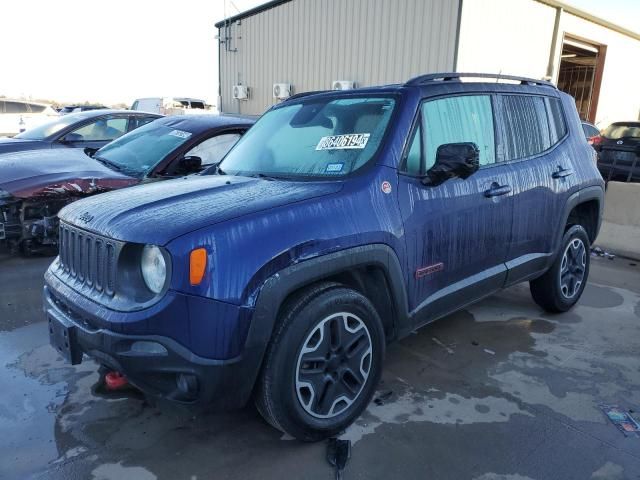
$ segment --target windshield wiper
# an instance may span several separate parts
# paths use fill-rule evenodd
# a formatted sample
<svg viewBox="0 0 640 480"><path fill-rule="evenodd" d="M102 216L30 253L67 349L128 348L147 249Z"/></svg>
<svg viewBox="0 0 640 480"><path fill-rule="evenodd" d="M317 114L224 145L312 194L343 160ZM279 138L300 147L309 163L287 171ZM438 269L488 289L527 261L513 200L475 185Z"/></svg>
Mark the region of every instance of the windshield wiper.
<svg viewBox="0 0 640 480"><path fill-rule="evenodd" d="M108 160L102 157L93 155L95 156L91 157L108 167L112 169L120 172L123 171L123 168L115 163Z"/></svg>
<svg viewBox="0 0 640 480"><path fill-rule="evenodd" d="M257 173L253 174L247 175L248 177L265 179L266 180L290 180L290 178L283 176L279 176L271 175L260 173Z"/></svg>

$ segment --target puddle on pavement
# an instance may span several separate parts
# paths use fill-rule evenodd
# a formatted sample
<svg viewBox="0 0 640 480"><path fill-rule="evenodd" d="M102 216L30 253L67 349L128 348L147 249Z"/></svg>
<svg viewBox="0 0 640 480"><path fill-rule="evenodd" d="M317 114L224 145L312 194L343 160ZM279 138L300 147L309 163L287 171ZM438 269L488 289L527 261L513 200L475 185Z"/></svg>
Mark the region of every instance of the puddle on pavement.
<svg viewBox="0 0 640 480"><path fill-rule="evenodd" d="M595 308L599 308L603 309L615 307L622 305L625 299L619 293L615 292L609 288L591 284L587 284L580 300L580 305Z"/></svg>
<svg viewBox="0 0 640 480"><path fill-rule="evenodd" d="M11 465L12 475L56 468L58 478L84 478L135 473L150 478L174 478L192 475L204 475L216 465L245 469L247 454L251 455L251 467L260 471L260 466L273 473L273 458L279 458L282 468L301 462L323 465L323 446L280 441L282 435L266 425L251 406L238 412L196 415L185 409L151 405L135 392L105 392L101 389L96 364L86 360L78 367L67 366L49 346L42 343L47 339L44 323L0 334L0 366L10 365L0 370L0 382L14 386L13 391L0 397L0 430L10 430L16 434L0 436L0 478L3 465ZM534 414L529 404L550 404L549 398L567 394L554 387L564 381L561 373L546 374L547 383L533 386L544 395L524 401L527 376L520 373L528 361L553 362L553 353L539 348L540 339L562 336L583 318L577 313L537 318L530 303L505 308L504 303L514 296L512 291L504 299L490 300L471 310L478 313L479 322L469 311L462 311L425 327L389 348L382 383L379 388L380 403L372 402L360 419L343 436L357 442L385 425L430 424L434 428L496 426L509 422L529 421ZM604 288L596 291L599 304L617 302L617 293ZM497 366L507 365L515 377L496 372ZM506 381L514 388L503 388ZM519 354L517 365L512 361ZM508 316L516 312L523 316Z"/></svg>

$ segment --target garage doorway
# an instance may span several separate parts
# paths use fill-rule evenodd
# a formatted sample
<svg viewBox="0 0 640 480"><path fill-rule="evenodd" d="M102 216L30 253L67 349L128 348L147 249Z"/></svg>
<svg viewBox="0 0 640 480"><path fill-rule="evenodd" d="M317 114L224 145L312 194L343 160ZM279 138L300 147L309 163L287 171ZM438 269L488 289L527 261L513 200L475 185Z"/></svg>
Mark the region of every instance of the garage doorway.
<svg viewBox="0 0 640 480"><path fill-rule="evenodd" d="M581 120L594 123L595 121L606 51L606 46L593 43L571 36L565 35L563 41L557 85L559 89L571 95L575 98L577 109Z"/></svg>

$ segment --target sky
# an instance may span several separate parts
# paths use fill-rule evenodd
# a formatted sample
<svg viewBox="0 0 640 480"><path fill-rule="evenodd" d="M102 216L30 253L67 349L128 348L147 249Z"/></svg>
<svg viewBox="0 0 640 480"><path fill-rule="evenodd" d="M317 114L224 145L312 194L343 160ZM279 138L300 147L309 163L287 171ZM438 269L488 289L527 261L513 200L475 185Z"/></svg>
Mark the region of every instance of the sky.
<svg viewBox="0 0 640 480"><path fill-rule="evenodd" d="M0 95L12 97L41 98L64 102L99 102L109 105L119 103L131 104L135 98L161 96L185 96L203 98L214 105L217 101L218 66L215 22L262 4L265 0L183 0L176 2L161 0L110 0L102 2L87 0L5 0L0 7L2 56L0 62ZM640 0L567 0L577 7L636 31L640 31Z"/></svg>

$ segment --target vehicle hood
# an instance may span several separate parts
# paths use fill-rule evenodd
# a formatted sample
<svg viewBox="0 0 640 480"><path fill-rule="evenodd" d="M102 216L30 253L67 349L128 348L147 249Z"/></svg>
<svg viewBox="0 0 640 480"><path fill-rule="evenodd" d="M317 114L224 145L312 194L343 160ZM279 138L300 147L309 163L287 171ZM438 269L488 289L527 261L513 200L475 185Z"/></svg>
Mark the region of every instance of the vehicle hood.
<svg viewBox="0 0 640 480"><path fill-rule="evenodd" d="M83 194L94 193L99 190L104 189L118 188L136 183L139 181L112 170L86 155L82 149L49 149L47 150L38 150L0 155L0 190L4 190L19 198L27 198L37 195L72 193Z"/></svg>
<svg viewBox="0 0 640 480"><path fill-rule="evenodd" d="M342 188L342 182L300 182L262 179L244 177L211 175L203 176L194 176L148 184L85 199L67 206L58 214L62 220L95 233L119 240L164 245L173 239L190 232L210 225L253 213L296 202L337 192Z"/></svg>
<svg viewBox="0 0 640 480"><path fill-rule="evenodd" d="M49 147L50 143L40 140L35 140L12 138L0 137L0 154L23 151L28 150L45 148Z"/></svg>

